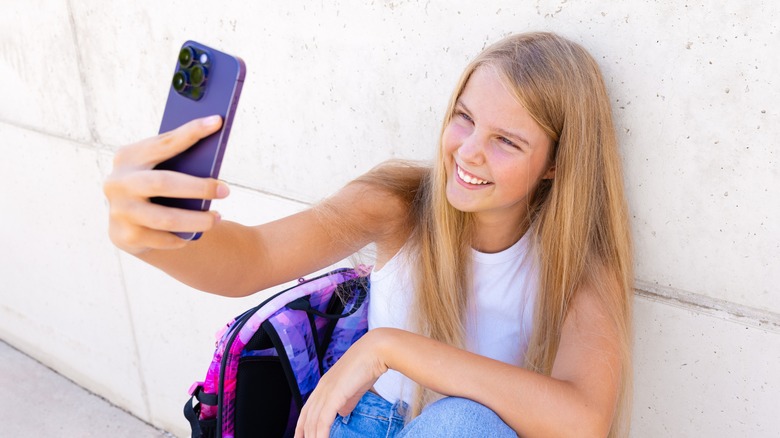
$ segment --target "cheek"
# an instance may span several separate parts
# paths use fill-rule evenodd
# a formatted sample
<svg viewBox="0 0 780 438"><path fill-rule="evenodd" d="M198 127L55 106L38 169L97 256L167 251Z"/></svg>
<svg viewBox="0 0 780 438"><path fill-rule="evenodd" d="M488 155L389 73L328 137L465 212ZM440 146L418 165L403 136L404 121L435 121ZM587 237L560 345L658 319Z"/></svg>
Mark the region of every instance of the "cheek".
<svg viewBox="0 0 780 438"><path fill-rule="evenodd" d="M453 154L458 149L468 135L467 129L451 121L444 130L442 137L442 146L446 154Z"/></svg>
<svg viewBox="0 0 780 438"><path fill-rule="evenodd" d="M495 177L503 182L501 189L506 190L514 196L520 198L526 197L534 188L540 179L537 174L534 164L528 160L511 160L507 159L503 160L497 159L493 163L501 163L494 168L495 174L499 176Z"/></svg>

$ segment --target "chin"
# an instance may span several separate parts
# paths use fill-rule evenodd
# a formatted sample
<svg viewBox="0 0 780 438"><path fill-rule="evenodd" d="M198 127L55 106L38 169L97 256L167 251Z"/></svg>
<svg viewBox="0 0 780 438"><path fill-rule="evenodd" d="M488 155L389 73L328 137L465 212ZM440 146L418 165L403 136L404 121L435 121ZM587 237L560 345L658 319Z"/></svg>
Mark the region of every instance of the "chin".
<svg viewBox="0 0 780 438"><path fill-rule="evenodd" d="M446 190L446 199L448 204L453 208L459 211L466 213L474 211L473 207L471 207L465 202L458 200L457 196L452 196L451 191L449 183Z"/></svg>

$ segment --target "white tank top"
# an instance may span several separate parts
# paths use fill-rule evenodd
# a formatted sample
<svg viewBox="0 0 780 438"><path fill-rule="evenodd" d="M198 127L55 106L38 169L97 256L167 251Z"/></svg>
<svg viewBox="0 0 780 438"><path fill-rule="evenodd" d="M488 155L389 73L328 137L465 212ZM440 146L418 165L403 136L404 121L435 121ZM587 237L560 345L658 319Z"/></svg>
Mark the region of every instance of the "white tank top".
<svg viewBox="0 0 780 438"><path fill-rule="evenodd" d="M472 250L473 280L473 296L467 312L466 329L466 348L472 352L518 366L522 366L532 328L535 297L538 289L538 269L535 258L530 255L530 233L526 233L519 241L509 248L498 253L488 254ZM403 249L380 269L371 274L370 297L368 311L368 329L388 327L410 330L410 325L407 319L412 302L413 282L411 262ZM401 399L410 404L413 396L414 386L413 382L395 370L389 370L374 383L374 388L380 396L391 402Z"/></svg>

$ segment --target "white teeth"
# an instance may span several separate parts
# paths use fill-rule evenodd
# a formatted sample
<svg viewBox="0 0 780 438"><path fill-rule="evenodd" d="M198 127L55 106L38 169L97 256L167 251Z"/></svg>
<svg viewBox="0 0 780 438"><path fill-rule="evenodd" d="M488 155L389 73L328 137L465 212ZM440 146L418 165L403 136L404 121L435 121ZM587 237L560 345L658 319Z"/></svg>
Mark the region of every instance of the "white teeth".
<svg viewBox="0 0 780 438"><path fill-rule="evenodd" d="M458 166L456 166L457 172L460 178L466 182L470 184L479 185L484 185L490 183L487 181L485 181L472 176L467 174Z"/></svg>

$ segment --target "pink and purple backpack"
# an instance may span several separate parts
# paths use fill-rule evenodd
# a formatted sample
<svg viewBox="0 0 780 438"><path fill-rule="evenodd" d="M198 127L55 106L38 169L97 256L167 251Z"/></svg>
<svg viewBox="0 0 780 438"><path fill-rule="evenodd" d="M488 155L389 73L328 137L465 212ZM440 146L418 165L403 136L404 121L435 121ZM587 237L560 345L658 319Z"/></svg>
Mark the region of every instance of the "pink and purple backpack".
<svg viewBox="0 0 780 438"><path fill-rule="evenodd" d="M367 309L370 269L361 265L355 269L342 268L309 280L300 279L299 284L277 294L234 319L219 333L215 352L204 381L194 383L190 390L191 397L185 405L184 414L192 427L192 438L292 437L302 407L322 376L367 329ZM193 407L193 398L198 401Z"/></svg>

